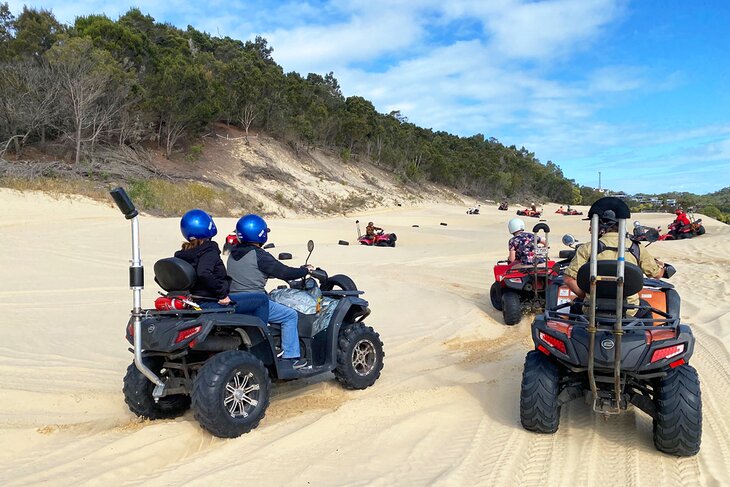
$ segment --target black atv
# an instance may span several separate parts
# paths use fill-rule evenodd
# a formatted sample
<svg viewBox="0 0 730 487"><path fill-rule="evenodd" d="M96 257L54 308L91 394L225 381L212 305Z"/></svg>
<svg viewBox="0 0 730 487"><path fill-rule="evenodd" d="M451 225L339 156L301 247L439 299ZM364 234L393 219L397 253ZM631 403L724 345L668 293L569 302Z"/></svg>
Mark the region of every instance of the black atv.
<svg viewBox="0 0 730 487"><path fill-rule="evenodd" d="M640 267L624 261L626 220L630 215L628 207L617 198L602 198L593 205L589 214L592 218L591 260L580 268L576 281L579 287L591 297L586 303L577 302L561 277L554 279L548 289L546 311L532 323L532 338L536 349L528 353L525 361L520 398L520 417L524 429L540 433L555 433L559 425L561 405L577 398L584 398L594 411L605 414L617 414L633 405L653 417L654 444L660 451L679 456L691 456L700 450L702 419L700 385L696 370L688 363L693 353L694 339L690 326L680 322L680 298L673 286L663 280L644 278ZM619 219L618 260L598 260L598 215L608 208L613 210ZM629 305L625 298L639 293L640 305ZM673 266L665 266L665 278L674 274ZM626 313L630 309L636 310L636 314Z"/></svg>
<svg viewBox="0 0 730 487"><path fill-rule="evenodd" d="M268 325L256 317L233 313L233 308L203 309L142 309L143 268L140 259L137 211L122 188L116 188L111 193L119 208L132 223L133 258L130 270L130 283L134 296L134 306L127 328L127 338L133 346L134 360L127 370L123 390L125 401L132 412L141 417L156 419L177 417L191 407L202 428L219 437L237 437L256 427L264 416L269 403L271 379L298 379L329 372L347 389L366 389L379 378L383 364L383 346L378 334L363 321L371 312L351 278L343 275L328 276L321 268L311 272L312 277L290 282L271 293L270 299L292 306L299 311L299 332L302 354L312 366L296 369L277 355L281 348L281 332L278 325ZM157 261L154 267L155 281L166 291L166 296L194 305L196 297L188 294L197 276L192 266L181 259L168 258ZM311 254L315 244L310 240L308 247Z"/></svg>

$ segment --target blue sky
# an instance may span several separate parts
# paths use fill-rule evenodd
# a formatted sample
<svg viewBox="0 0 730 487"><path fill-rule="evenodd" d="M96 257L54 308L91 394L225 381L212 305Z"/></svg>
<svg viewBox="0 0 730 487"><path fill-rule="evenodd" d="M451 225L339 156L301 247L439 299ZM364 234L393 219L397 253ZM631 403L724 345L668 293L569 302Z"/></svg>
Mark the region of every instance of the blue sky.
<svg viewBox="0 0 730 487"><path fill-rule="evenodd" d="M273 57L286 71L334 73L346 96L359 95L371 100L380 112L399 110L417 125L467 136L477 133L532 150L543 161L552 160L579 183L597 187L600 170L604 187L634 192L690 191L704 194L730 185L730 3L726 0L545 0L444 0L240 1L137 1L134 5L157 20L245 40L262 34L274 49ZM75 2L49 0L32 5L51 9L60 21L70 23L79 15L102 12L115 19L129 8L110 1L82 0ZM11 10L16 14L22 9L23 1L9 0Z"/></svg>

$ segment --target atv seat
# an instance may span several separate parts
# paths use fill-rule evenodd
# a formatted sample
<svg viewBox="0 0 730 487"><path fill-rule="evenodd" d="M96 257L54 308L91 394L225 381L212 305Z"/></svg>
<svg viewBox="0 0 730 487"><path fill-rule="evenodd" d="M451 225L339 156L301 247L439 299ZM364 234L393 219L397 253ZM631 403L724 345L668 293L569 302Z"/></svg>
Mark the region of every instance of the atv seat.
<svg viewBox="0 0 730 487"><path fill-rule="evenodd" d="M624 269L624 277L623 298L636 294L642 290L644 283L642 270L636 265L626 261ZM615 300L617 293L617 282L613 281L599 281L596 284L596 298ZM597 263L597 276L616 277L618 268L618 260L599 260ZM578 271L577 279L577 283L580 289L587 293L590 293L590 262L585 262Z"/></svg>
<svg viewBox="0 0 730 487"><path fill-rule="evenodd" d="M192 265L186 261L175 257L158 260L154 265L155 281L161 288L167 292L167 296L172 297L181 297L195 300L200 299L190 295L190 290L196 282L196 272ZM231 307L226 307L222 308L208 308L194 311L198 313L230 313L235 310ZM217 301L213 298L208 298L209 301ZM176 313L181 310L171 310Z"/></svg>
<svg viewBox="0 0 730 487"><path fill-rule="evenodd" d="M185 295L189 294L189 290L195 284L196 278L196 274L195 270L191 264L181 259L174 257L158 260L154 265L155 280L161 288L171 294L180 295Z"/></svg>

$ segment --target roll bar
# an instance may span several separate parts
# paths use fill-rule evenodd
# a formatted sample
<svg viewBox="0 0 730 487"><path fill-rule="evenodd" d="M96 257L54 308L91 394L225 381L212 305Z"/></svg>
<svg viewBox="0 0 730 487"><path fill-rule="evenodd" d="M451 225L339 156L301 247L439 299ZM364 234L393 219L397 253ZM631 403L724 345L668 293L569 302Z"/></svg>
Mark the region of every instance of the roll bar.
<svg viewBox="0 0 730 487"><path fill-rule="evenodd" d="M133 295L133 307L132 312L134 332L133 339L134 363L139 371L155 384L153 395L156 402L164 394L164 383L154 372L144 365L142 359L141 328L142 311L141 300L141 293L144 286L144 268L142 264L139 239L139 233L138 212L125 190L121 186L109 191L115 203L127 220L131 220L132 257L129 269L129 285Z"/></svg>
<svg viewBox="0 0 730 487"><path fill-rule="evenodd" d="M598 281L616 281L617 289L615 308L616 317L613 329L614 346L614 382L616 406L610 413L620 413L621 383L620 379L621 367L621 344L623 332L622 324L624 279L625 270L626 221L630 216L630 211L624 202L611 197L603 197L593 204L589 212L591 220L590 284L590 299L589 324L586 330L589 334L588 367L589 382L593 400L593 409L597 412L598 396L594 371L596 324L596 289ZM618 223L617 267L615 276L598 275L597 260L599 233L599 214L607 209L614 210Z"/></svg>

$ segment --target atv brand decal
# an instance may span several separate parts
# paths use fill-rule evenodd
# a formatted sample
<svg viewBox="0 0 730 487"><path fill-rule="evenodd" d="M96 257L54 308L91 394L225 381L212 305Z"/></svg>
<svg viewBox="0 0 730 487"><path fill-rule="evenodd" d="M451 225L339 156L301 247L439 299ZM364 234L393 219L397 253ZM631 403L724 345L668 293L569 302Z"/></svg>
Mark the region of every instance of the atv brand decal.
<svg viewBox="0 0 730 487"><path fill-rule="evenodd" d="M147 332L150 334L152 334L155 330L155 325L153 324L147 328Z"/></svg>
<svg viewBox="0 0 730 487"><path fill-rule="evenodd" d="M602 339L601 346L606 350L610 350L614 348L614 341L610 339L604 339L603 341Z"/></svg>

